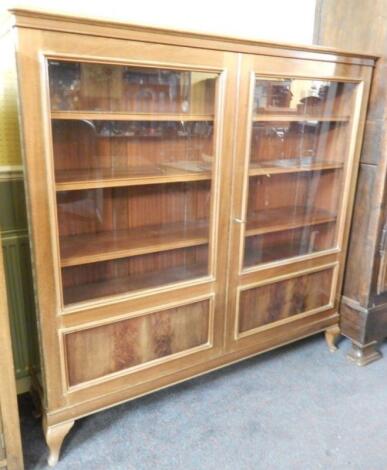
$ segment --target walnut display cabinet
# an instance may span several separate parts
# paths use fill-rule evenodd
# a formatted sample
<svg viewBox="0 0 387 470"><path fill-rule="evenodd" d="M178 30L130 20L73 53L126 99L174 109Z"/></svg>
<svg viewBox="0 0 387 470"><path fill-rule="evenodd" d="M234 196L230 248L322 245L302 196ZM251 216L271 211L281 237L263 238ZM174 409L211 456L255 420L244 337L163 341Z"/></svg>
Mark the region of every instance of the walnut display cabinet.
<svg viewBox="0 0 387 470"><path fill-rule="evenodd" d="M43 370L41 383L45 434L50 451L49 464L55 464L64 438L75 419L298 339L323 331L332 350L339 329L337 309L366 107L374 57L320 48L273 44L17 10L11 12L11 35L15 39L20 109Z"/></svg>

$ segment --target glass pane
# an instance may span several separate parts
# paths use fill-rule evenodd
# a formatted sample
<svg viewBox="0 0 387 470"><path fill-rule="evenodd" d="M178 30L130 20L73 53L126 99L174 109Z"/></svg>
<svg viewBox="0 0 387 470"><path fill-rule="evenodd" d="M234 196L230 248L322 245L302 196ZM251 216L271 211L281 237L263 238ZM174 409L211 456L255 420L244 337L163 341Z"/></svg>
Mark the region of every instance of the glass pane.
<svg viewBox="0 0 387 470"><path fill-rule="evenodd" d="M328 117L337 117L348 118L352 108L352 104L353 92L357 84L346 82L298 79L280 79L256 80L254 102L256 114L262 114L267 113L271 114L310 115L318 115Z"/></svg>
<svg viewBox="0 0 387 470"><path fill-rule="evenodd" d="M190 280L207 275L209 271L210 215L211 211L214 144L214 115L217 74L209 73L59 61L51 60L49 64L53 149L57 197L57 207L64 304L68 304Z"/></svg>
<svg viewBox="0 0 387 470"><path fill-rule="evenodd" d="M294 257L333 248L336 242L337 219L340 208L349 133L350 114L353 106L355 84L347 83L296 79L275 80L256 80L251 138L249 173L249 187L246 220L244 267L251 267L258 264Z"/></svg>

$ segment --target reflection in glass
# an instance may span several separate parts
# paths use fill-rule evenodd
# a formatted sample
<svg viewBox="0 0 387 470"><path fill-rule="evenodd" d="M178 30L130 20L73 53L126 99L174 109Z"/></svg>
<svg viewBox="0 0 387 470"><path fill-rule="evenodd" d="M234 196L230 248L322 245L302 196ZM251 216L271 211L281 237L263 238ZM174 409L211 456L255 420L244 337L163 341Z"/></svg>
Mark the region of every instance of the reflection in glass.
<svg viewBox="0 0 387 470"><path fill-rule="evenodd" d="M210 73L135 67L116 65L50 60L48 66L52 116L52 130L63 297L65 305L181 282L208 275L209 267L212 184L214 156L214 109L217 74Z"/></svg>
<svg viewBox="0 0 387 470"><path fill-rule="evenodd" d="M255 111L252 124L249 172L249 186L246 217L244 267L252 267L259 264L300 256L333 248L336 242L337 218L339 214L344 170L346 161L349 117L353 104L355 84L317 80L289 79L256 80L254 100Z"/></svg>
<svg viewBox="0 0 387 470"><path fill-rule="evenodd" d="M284 79L273 79L269 80L260 80L256 82L254 101L255 107L255 113L290 114L317 114L323 116L329 115L334 116L348 116L351 109L351 98L356 85L352 83L316 80Z"/></svg>
<svg viewBox="0 0 387 470"><path fill-rule="evenodd" d="M216 75L212 73L169 70L150 68L139 68L128 66L87 63L80 63L49 60L49 74L51 105L53 110L79 110L115 112L150 113L171 113L210 114L214 112L214 98Z"/></svg>

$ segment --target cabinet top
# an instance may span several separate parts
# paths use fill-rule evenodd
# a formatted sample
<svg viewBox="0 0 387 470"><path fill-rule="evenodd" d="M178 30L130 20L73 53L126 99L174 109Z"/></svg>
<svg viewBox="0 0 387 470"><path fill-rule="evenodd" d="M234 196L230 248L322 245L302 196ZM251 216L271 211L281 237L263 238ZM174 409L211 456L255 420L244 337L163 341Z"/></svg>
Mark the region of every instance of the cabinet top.
<svg viewBox="0 0 387 470"><path fill-rule="evenodd" d="M226 36L203 32L180 30L140 24L132 24L106 19L102 19L36 10L13 8L6 15L6 22L8 26L63 32L126 39L134 39L147 42L155 42L167 44L237 52L268 54L270 48L270 55L329 61L335 61L348 62L352 64L373 65L378 56L370 54L361 53L322 46L272 42L257 40L234 36Z"/></svg>

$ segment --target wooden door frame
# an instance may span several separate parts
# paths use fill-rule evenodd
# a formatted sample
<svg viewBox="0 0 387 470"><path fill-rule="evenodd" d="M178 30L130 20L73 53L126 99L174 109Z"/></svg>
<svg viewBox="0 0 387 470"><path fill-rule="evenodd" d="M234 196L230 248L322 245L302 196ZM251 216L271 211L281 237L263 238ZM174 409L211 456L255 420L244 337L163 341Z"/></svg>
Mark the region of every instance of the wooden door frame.
<svg viewBox="0 0 387 470"><path fill-rule="evenodd" d="M337 63L333 68L329 63L315 63L309 60L268 57L245 55L241 64L241 92L238 110L238 121L240 131L236 133L236 146L234 158L232 213L229 278L227 308L226 349L230 351L246 347L259 341L260 335L276 334L276 322L272 327L258 328L256 334L241 336L237 334L238 300L240 290L250 285L258 285L268 278L272 284L284 276L295 277L327 265L335 266L330 295L331 301L329 308L325 308L326 318L330 318L332 326L338 323L338 304L343 278L343 267L347 249L350 224L352 213L366 109L369 96L370 82L372 71L367 68L345 66ZM354 107L349 129L347 156L344 169L343 196L340 206L336 231L336 245L330 249L298 257L281 260L243 269L243 257L245 216L248 186L248 169L250 153L251 123L253 108L253 93L255 77L270 78L285 78L340 81L358 84L354 99ZM288 321L290 331L293 323L302 318L302 313ZM313 318L322 311L310 312L310 322Z"/></svg>

